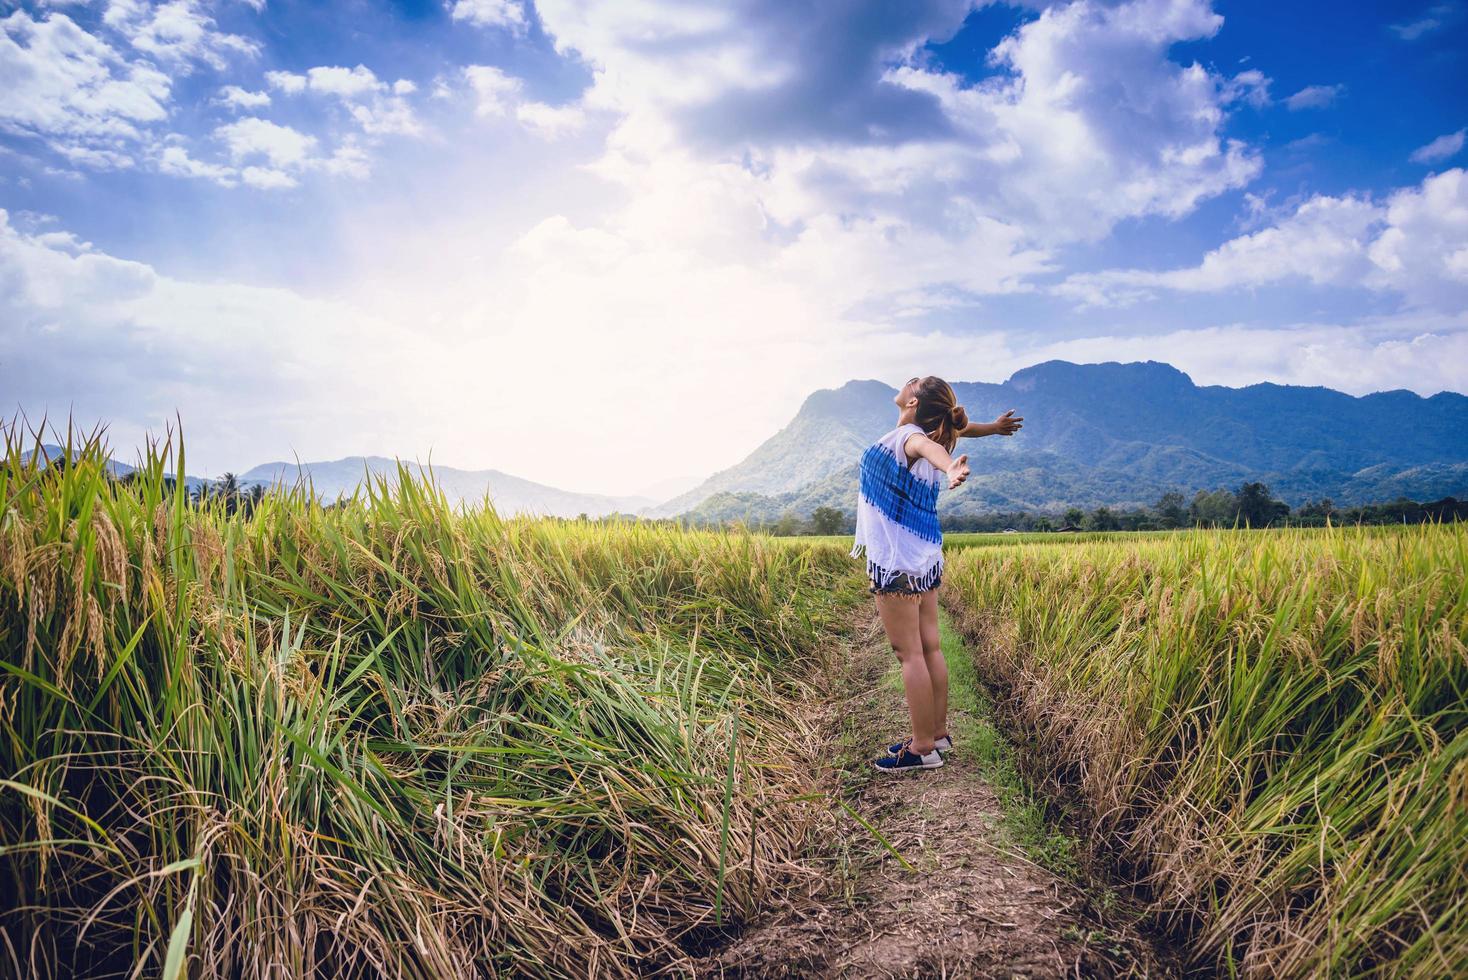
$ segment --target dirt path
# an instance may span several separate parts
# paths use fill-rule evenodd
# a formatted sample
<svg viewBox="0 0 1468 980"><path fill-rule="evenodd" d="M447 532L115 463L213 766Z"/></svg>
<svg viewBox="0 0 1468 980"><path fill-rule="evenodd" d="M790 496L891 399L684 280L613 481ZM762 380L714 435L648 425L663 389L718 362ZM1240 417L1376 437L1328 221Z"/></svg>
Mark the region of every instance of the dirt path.
<svg viewBox="0 0 1468 980"><path fill-rule="evenodd" d="M906 714L893 656L873 610L863 612L855 642L830 681L834 696L825 723L830 735L831 787L913 867L909 871L872 832L850 817L841 818L842 836L824 848L830 869L817 904L783 913L755 926L703 964L699 975L778 977L1025 977L1168 975L1138 939L1118 939L1090 914L1088 896L1075 885L1026 859L1005 837L1000 799L981 771L982 724L969 705L956 705L949 724L956 743L940 770L896 775L876 774L868 760L905 731ZM950 660L966 656L950 630L943 641Z"/></svg>

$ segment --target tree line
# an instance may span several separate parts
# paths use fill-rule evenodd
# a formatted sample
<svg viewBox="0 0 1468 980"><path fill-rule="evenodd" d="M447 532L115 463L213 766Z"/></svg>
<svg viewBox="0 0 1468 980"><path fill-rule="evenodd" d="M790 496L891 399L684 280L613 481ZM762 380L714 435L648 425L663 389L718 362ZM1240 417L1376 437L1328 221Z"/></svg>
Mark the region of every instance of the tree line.
<svg viewBox="0 0 1468 980"><path fill-rule="evenodd" d="M1166 492L1153 505L1129 509L1102 505L1088 511L1074 506L1058 512L1011 511L964 515L940 515L940 525L945 532L1141 531L1209 527L1305 527L1348 524L1374 525L1456 521L1468 519L1468 501L1448 496L1436 501L1420 502L1405 498L1389 502L1339 508L1329 497L1306 502L1297 509L1274 497L1266 483L1245 481L1236 489L1199 490L1190 500L1181 492ZM805 518L789 510L775 520L747 523L751 528L780 536L852 534L855 529L855 514L830 507L819 507Z"/></svg>
<svg viewBox="0 0 1468 980"><path fill-rule="evenodd" d="M234 472L226 472L213 481L206 481L184 487L190 503L197 506L213 500L220 501L228 513L242 511L248 515L264 500L268 492L263 484L255 483L245 487ZM121 484L131 483L141 475L136 470L114 478ZM177 480L173 477L163 477L166 491L177 492Z"/></svg>
<svg viewBox="0 0 1468 980"><path fill-rule="evenodd" d="M1449 496L1428 503L1405 499L1340 508L1329 498L1307 501L1296 510L1273 496L1267 483L1247 480L1236 489L1199 490L1189 501L1181 491L1166 492L1153 505L1130 509L1100 506L1088 511L1075 506L1053 513L1016 510L965 515L940 515L940 527L947 533L979 532L1130 531L1183 529L1197 527L1318 527L1330 524L1375 525L1453 522L1468 519L1468 501ZM701 521L687 516L654 519L618 513L592 519L583 513L574 518L550 518L565 521L628 521L686 527L737 526L777 536L811 536L853 534L856 515L831 506L820 506L804 518L791 509L772 520ZM235 473L227 472L215 480L186 487L190 502L197 505L219 500L228 512L252 513L269 492L263 484L243 485ZM69 462L63 456L47 463L54 474L64 470ZM140 476L136 471L111 477L124 485ZM164 477L168 491L176 490L176 479Z"/></svg>

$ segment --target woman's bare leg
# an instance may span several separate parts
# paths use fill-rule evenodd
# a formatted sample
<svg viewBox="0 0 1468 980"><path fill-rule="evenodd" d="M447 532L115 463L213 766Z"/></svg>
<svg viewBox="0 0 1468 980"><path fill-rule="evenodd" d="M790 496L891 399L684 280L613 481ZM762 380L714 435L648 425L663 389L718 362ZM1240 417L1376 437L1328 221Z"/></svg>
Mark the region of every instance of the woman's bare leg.
<svg viewBox="0 0 1468 980"><path fill-rule="evenodd" d="M940 645L940 635L938 623L937 589L932 589L922 594L919 616L919 627L923 656L931 683L935 738L948 735L947 720L948 694L948 669Z"/></svg>
<svg viewBox="0 0 1468 980"><path fill-rule="evenodd" d="M878 611L892 647L902 665L902 674L913 734L910 750L921 756L933 752L935 735L934 722L933 687L929 674L919 627L920 597L894 594L877 594L876 599Z"/></svg>

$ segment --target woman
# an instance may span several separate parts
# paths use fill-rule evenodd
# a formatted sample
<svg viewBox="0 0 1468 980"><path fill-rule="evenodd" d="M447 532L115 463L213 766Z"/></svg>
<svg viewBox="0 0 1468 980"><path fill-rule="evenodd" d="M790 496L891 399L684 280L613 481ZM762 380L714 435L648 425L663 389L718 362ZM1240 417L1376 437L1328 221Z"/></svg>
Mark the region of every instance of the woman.
<svg viewBox="0 0 1468 980"><path fill-rule="evenodd" d="M868 447L861 459L855 540L851 555L857 558L865 548L870 589L889 640L900 661L912 729L910 737L889 747L887 755L873 762L885 774L942 766L942 753L953 746L947 727L948 671L939 644L936 597L942 574L942 536L936 512L937 495L944 484L951 490L962 484L969 474L966 455L950 456L958 438L1013 434L1023 422L1010 410L991 423L970 423L947 381L931 376L909 380L893 400L899 409L898 426Z"/></svg>

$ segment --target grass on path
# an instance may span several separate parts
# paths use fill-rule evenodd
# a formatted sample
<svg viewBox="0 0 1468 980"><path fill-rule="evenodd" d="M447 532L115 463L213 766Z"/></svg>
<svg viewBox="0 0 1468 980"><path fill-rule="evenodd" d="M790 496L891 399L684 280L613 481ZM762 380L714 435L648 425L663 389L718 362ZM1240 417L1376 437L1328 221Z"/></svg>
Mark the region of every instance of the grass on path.
<svg viewBox="0 0 1468 980"><path fill-rule="evenodd" d="M996 726L992 699L978 678L969 649L952 624L946 611L939 611L940 645L949 668L949 727L955 748L947 754L947 761L971 763L994 790L1003 808L998 845L1009 847L1043 867L1074 881L1079 877L1078 840L1062 831L1049 812L1051 806L1023 777L1017 764L1015 747ZM881 682L887 696L904 697L900 663L895 660ZM869 739L850 749L870 756ZM893 739L906 737L909 732L893 731ZM866 776L865 767L857 769Z"/></svg>
<svg viewBox="0 0 1468 980"><path fill-rule="evenodd" d="M1085 893L1089 908L1098 920L1116 923L1118 932L1131 932L1138 914L1119 893L1089 869L1082 843L1067 827L1070 822L1064 802L1053 801L1023 775L1019 759L1021 749L998 726L993 697L973 666L973 655L945 609L938 610L938 640L948 667L948 732L953 738L953 748L946 760L972 764L1000 801L1001 815L991 843L1062 877ZM883 689L903 698L901 667L896 661L881 681ZM1077 938L1102 943L1107 937L1093 932Z"/></svg>

